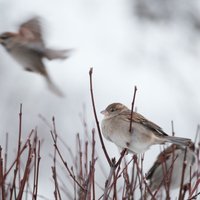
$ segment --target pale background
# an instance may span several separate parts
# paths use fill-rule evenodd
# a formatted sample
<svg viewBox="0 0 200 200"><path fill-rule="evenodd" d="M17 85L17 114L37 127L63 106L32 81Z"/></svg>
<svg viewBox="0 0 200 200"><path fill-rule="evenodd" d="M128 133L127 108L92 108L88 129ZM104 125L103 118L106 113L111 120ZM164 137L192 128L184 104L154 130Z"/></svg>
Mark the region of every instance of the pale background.
<svg viewBox="0 0 200 200"><path fill-rule="evenodd" d="M23 139L27 136L31 129L37 126L40 137L45 139L42 149L41 172L39 193L51 199L53 195L53 183L47 186L47 182L51 183L51 172L50 167L53 163L49 163L49 172L45 160L49 160L49 154L53 152L52 141L49 133L49 129L37 115L42 114L47 120L51 121L52 116L56 116L56 123L58 131L68 145L75 144L75 135L78 131L82 135L83 129L79 114L83 112L83 104L86 108L87 120L90 129L95 125L92 110L89 89L89 69L93 66L94 92L99 120L103 119L99 112L112 102L121 102L130 107L132 99L134 86L137 85L138 90L136 100L136 105L139 112L149 119L160 125L167 133L171 134L171 120L174 121L176 135L186 137L194 138L197 125L200 121L200 69L199 65L200 47L200 26L199 1L191 1L169 0L164 3L160 0L143 1L119 0L77 0L73 1L67 0L52 1L42 0L29 1L23 0L0 0L0 32L17 30L19 24L35 14L44 18L45 31L45 40L48 47L63 48L72 48L76 50L68 60L62 61L45 61L50 75L55 82L66 95L66 98L59 98L49 91L43 78L37 75L23 71L20 65L11 59L4 49L0 46L0 89L1 93L0 100L0 143L4 148L6 131L10 136L9 150L11 162L17 141L19 104L23 102ZM153 147L146 154L144 170L149 168L158 152L159 147ZM105 142L111 156L118 156L118 149L109 142Z"/></svg>

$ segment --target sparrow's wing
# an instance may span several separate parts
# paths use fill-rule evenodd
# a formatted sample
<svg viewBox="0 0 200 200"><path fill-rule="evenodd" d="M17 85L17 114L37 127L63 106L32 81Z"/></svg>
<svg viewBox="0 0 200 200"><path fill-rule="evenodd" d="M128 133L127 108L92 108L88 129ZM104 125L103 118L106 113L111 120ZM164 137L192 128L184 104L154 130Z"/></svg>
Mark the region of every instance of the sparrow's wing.
<svg viewBox="0 0 200 200"><path fill-rule="evenodd" d="M42 33L41 21L39 17L36 17L32 18L24 23L20 25L19 32L22 35L28 40L33 41L43 42Z"/></svg>
<svg viewBox="0 0 200 200"><path fill-rule="evenodd" d="M161 135L159 134L167 136L167 134L163 131L161 127L160 127L154 123L148 120L140 114L135 112L132 113L132 119L131 116L131 111L129 110L125 111L124 110L123 114L127 115L127 119L129 120L129 123L131 119L134 122L142 124L153 131L154 131L154 133L158 135L159 136Z"/></svg>
<svg viewBox="0 0 200 200"><path fill-rule="evenodd" d="M146 175L146 179L148 180L151 179L154 173L157 168L161 163L156 160L153 165L149 170Z"/></svg>
<svg viewBox="0 0 200 200"><path fill-rule="evenodd" d="M146 175L146 179L148 180L149 178L150 180L153 175L155 171L158 167L166 162L170 157L176 149L179 149L179 146L172 144L174 145L171 145L159 154L156 160L153 165L149 170Z"/></svg>

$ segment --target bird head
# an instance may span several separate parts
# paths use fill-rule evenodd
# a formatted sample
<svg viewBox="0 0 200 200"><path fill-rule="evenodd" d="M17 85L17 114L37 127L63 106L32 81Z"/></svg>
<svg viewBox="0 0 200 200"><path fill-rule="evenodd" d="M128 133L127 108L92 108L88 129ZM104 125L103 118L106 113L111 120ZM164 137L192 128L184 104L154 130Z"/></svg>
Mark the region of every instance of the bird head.
<svg viewBox="0 0 200 200"><path fill-rule="evenodd" d="M105 118L110 118L115 116L119 114L123 111L128 110L128 108L124 105L120 103L113 103L108 106L107 107L105 110L101 111L101 114L103 114Z"/></svg>
<svg viewBox="0 0 200 200"><path fill-rule="evenodd" d="M1 34L0 37L0 44L3 44L1 45L6 46L9 42L13 40L13 36L14 37L17 35L14 33L9 32L5 32Z"/></svg>

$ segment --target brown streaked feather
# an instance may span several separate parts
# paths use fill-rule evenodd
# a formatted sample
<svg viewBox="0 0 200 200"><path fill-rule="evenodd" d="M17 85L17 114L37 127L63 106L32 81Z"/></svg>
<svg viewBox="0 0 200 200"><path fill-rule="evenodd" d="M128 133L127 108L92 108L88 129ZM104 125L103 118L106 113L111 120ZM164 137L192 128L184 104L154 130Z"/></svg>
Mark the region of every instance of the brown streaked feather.
<svg viewBox="0 0 200 200"><path fill-rule="evenodd" d="M146 175L146 178L147 180L152 178L152 177L154 173L157 168L158 167L167 161L175 150L178 149L180 149L180 146L174 145L175 144L171 145L159 154L156 160L153 165L149 170Z"/></svg>
<svg viewBox="0 0 200 200"><path fill-rule="evenodd" d="M152 130L156 135L161 136L161 135L168 136L168 134L167 134L163 131L161 127L160 127L154 123L148 120L140 114L135 112L133 112L132 115L132 120L133 122L141 124ZM131 111L129 110L125 111L124 111L121 113L119 114L127 115L127 119L130 123L131 117Z"/></svg>
<svg viewBox="0 0 200 200"><path fill-rule="evenodd" d="M20 25L19 33L23 36L28 40L33 41L43 42L42 33L41 21L39 17L36 17L32 18L24 23Z"/></svg>

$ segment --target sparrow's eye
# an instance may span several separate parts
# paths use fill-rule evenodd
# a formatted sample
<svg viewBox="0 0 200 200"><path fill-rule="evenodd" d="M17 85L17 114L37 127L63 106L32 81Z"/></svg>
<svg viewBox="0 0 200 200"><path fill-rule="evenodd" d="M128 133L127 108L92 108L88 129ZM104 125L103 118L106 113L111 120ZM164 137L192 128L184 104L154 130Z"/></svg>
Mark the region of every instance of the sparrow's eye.
<svg viewBox="0 0 200 200"><path fill-rule="evenodd" d="M111 108L110 111L110 112L114 112L115 110L115 108Z"/></svg>

